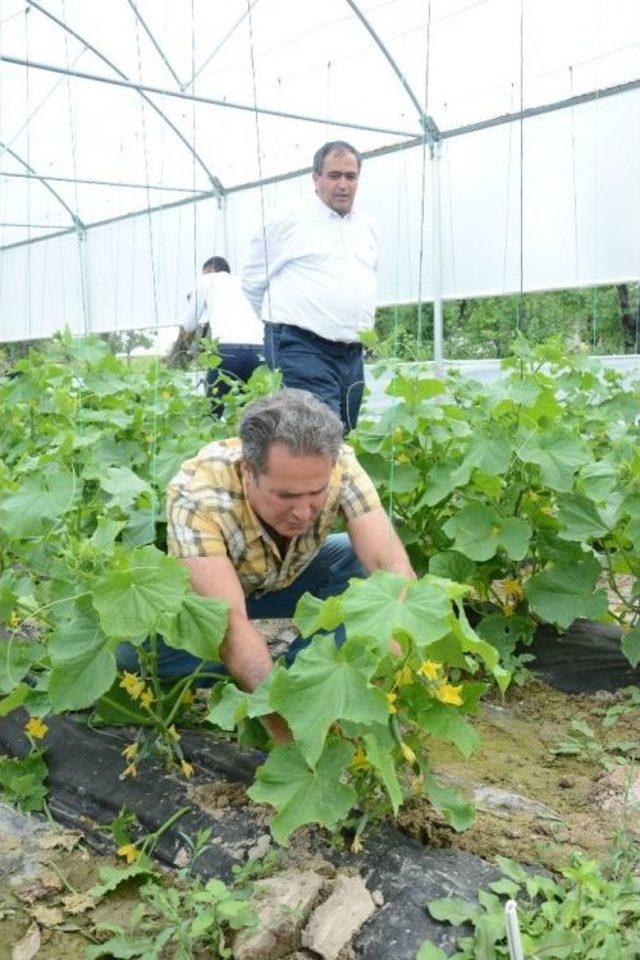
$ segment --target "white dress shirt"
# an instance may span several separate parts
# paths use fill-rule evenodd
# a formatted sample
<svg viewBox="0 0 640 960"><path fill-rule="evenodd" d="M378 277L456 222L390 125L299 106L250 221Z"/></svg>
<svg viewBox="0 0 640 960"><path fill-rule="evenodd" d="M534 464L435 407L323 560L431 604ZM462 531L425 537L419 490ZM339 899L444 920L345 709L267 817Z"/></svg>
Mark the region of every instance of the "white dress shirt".
<svg viewBox="0 0 640 960"><path fill-rule="evenodd" d="M249 258L242 275L243 290L262 321L288 324L309 330L326 339L344 342L358 342L360 332L373 328L376 300L376 272L378 261L378 243L373 227L367 216L353 209L342 218L315 195L303 208L275 217L251 241Z"/></svg>
<svg viewBox="0 0 640 960"><path fill-rule="evenodd" d="M263 326L257 317L242 290L240 279L226 272L212 272L201 275L195 291L191 294L186 312L182 320L182 326L188 332L194 331L198 323L207 321L210 325L211 337L217 339L220 344L236 344L263 345Z"/></svg>

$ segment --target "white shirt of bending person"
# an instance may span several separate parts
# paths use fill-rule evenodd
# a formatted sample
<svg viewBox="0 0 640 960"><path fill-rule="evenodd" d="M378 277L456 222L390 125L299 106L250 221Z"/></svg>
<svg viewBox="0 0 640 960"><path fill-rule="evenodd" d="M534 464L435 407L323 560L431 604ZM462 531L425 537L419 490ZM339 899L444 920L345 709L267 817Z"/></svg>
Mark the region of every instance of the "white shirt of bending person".
<svg viewBox="0 0 640 960"><path fill-rule="evenodd" d="M196 288L189 297L188 305L181 323L186 332L193 332L199 323L210 322L211 337L218 340L220 344L244 344L261 346L263 342L264 328L242 291L240 278L224 271L204 273L200 276Z"/></svg>
<svg viewBox="0 0 640 960"><path fill-rule="evenodd" d="M378 242L372 223L368 217L354 209L342 217L315 195L300 208L275 217L251 241L249 257L242 274L243 290L262 321L288 324L303 328L331 341L357 342L361 332L373 329L376 302L376 273L378 262Z"/></svg>

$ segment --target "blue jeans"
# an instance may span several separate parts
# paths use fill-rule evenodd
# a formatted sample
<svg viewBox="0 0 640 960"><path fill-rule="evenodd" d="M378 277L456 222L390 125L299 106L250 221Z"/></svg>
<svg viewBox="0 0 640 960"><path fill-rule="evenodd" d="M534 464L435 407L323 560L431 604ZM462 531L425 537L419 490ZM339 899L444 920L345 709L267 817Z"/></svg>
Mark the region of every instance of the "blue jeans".
<svg viewBox="0 0 640 960"><path fill-rule="evenodd" d="M285 386L308 390L329 406L342 420L346 432L356 427L363 394L364 382L363 352L361 343L346 343L328 340L309 331L289 324L265 323L264 353L267 365L272 369L280 368Z"/></svg>
<svg viewBox="0 0 640 960"><path fill-rule="evenodd" d="M346 588L350 578L366 578L367 572L354 554L347 533L329 535L312 561L292 584L282 590L269 592L258 598L247 598L246 605L249 619L291 618L302 595L307 592L320 599L341 594ZM160 641L158 648L158 676L163 677L174 677L189 676L203 661L185 651L172 648ZM125 643L117 647L116 656L120 669L135 671L139 665L135 647ZM292 643L284 657L286 664L290 666L298 652L310 643L310 638L299 638ZM206 662L202 673L227 674L226 668L219 662ZM336 641L339 645L345 641L343 625L336 630ZM200 686L211 685L212 679L203 677Z"/></svg>

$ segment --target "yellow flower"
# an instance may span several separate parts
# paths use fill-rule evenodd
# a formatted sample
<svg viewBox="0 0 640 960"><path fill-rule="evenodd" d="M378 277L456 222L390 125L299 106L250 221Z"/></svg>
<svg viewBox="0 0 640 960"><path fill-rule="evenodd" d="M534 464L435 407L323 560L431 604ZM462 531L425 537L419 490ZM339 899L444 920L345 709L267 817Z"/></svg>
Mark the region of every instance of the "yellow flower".
<svg viewBox="0 0 640 960"><path fill-rule="evenodd" d="M124 689L133 700L137 700L142 693L145 687L145 682L135 674L133 674L125 670L119 686Z"/></svg>
<svg viewBox="0 0 640 960"><path fill-rule="evenodd" d="M143 708L149 710L150 706L154 699L153 693L150 688L146 688L140 697L140 703Z"/></svg>
<svg viewBox="0 0 640 960"><path fill-rule="evenodd" d="M139 745L136 741L126 746L121 752L125 759L132 762L138 753Z"/></svg>
<svg viewBox="0 0 640 960"><path fill-rule="evenodd" d="M117 851L118 856L124 857L129 865L139 857L139 851L134 844L128 843L118 848Z"/></svg>
<svg viewBox="0 0 640 960"><path fill-rule="evenodd" d="M181 697L181 703L184 705L192 705L195 701L195 697L194 692L190 689L184 691Z"/></svg>
<svg viewBox="0 0 640 960"><path fill-rule="evenodd" d="M12 611L8 619L7 623L10 628L15 628L19 626L21 622L21 618L16 611Z"/></svg>
<svg viewBox="0 0 640 960"><path fill-rule="evenodd" d="M402 453L398 453L395 458L395 462L398 464L409 462L409 458L406 454Z"/></svg>
<svg viewBox="0 0 640 960"><path fill-rule="evenodd" d="M168 728L168 732L172 738L176 741L180 741L180 734L178 733L174 724L173 724Z"/></svg>
<svg viewBox="0 0 640 960"><path fill-rule="evenodd" d="M351 852L355 854L360 853L363 849L363 845L361 840L359 836L355 836L352 842L351 847Z"/></svg>
<svg viewBox="0 0 640 960"><path fill-rule="evenodd" d="M522 599L523 595L523 588L521 582L517 579L508 579L504 581L504 589L506 594L510 596L516 601Z"/></svg>
<svg viewBox="0 0 640 960"><path fill-rule="evenodd" d="M35 739L43 739L49 728L40 718L31 717L25 726L24 729L26 733Z"/></svg>
<svg viewBox="0 0 640 960"><path fill-rule="evenodd" d="M442 669L442 665L436 662L427 660L422 662L416 672L429 680L436 680Z"/></svg>
<svg viewBox="0 0 640 960"><path fill-rule="evenodd" d="M435 694L436 698L445 704L460 705L464 702L461 693L462 685L454 686L448 683L444 683L440 687L436 689Z"/></svg>
<svg viewBox="0 0 640 960"><path fill-rule="evenodd" d="M503 604L502 611L505 617L510 617L514 614L515 608L514 604L510 602Z"/></svg>
<svg viewBox="0 0 640 960"><path fill-rule="evenodd" d="M137 776L138 771L135 763L130 763L124 770L122 774L122 778L129 776L133 777Z"/></svg>
<svg viewBox="0 0 640 960"><path fill-rule="evenodd" d="M400 748L404 758L406 759L409 764L415 764L417 759L414 751L404 742L400 742Z"/></svg>
<svg viewBox="0 0 640 960"><path fill-rule="evenodd" d="M349 768L355 770L363 770L369 768L370 766L365 753L362 747L358 747L349 764Z"/></svg>
<svg viewBox="0 0 640 960"><path fill-rule="evenodd" d="M397 713L397 707L395 706L395 702L397 699L397 694L394 692L390 692L386 694L390 714L391 713Z"/></svg>
<svg viewBox="0 0 640 960"><path fill-rule="evenodd" d="M181 762L181 768L186 778L189 779L193 774L194 769L192 764L183 759Z"/></svg>
<svg viewBox="0 0 640 960"><path fill-rule="evenodd" d="M396 672L395 677L395 684L398 686L402 686L410 683L412 679L412 673L411 668L407 665L406 665Z"/></svg>

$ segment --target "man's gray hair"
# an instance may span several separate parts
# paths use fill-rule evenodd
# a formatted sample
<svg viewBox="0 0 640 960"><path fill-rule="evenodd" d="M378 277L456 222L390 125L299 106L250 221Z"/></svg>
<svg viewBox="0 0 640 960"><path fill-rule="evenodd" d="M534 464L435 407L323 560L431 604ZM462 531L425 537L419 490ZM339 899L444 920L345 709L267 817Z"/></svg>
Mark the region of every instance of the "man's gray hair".
<svg viewBox="0 0 640 960"><path fill-rule="evenodd" d="M314 155L312 168L314 173L320 175L322 172L324 161L330 153L338 153L349 152L356 158L358 166L358 173L362 165L362 157L359 151L349 143L345 141L338 140L325 143L318 149Z"/></svg>
<svg viewBox="0 0 640 960"><path fill-rule="evenodd" d="M258 399L247 406L242 417L240 428L243 460L255 478L266 472L269 447L277 442L285 445L293 456L328 456L333 464L337 461L343 438L343 426L341 420L329 407L307 391L293 388L285 388L272 395Z"/></svg>

